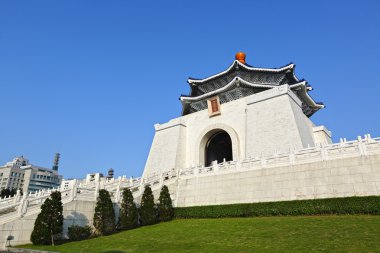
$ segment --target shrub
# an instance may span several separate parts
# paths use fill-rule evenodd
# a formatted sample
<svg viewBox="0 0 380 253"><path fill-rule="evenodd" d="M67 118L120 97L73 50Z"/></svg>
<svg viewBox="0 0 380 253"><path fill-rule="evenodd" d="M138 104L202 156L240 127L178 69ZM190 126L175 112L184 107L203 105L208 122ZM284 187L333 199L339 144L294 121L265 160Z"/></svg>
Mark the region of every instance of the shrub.
<svg viewBox="0 0 380 253"><path fill-rule="evenodd" d="M0 198L10 197L14 197L12 196L16 195L17 189L13 188L12 189L6 188L7 189L2 189L0 192Z"/></svg>
<svg viewBox="0 0 380 253"><path fill-rule="evenodd" d="M156 223L156 211L154 201L154 197L151 189L149 186L145 186L145 189L141 200L140 209L140 216L141 224L144 225L150 225Z"/></svg>
<svg viewBox="0 0 380 253"><path fill-rule="evenodd" d="M63 208L61 198L61 192L56 191L51 193L50 198L47 198L41 207L41 211L36 220L34 226L34 228L31 234L31 240L33 244L37 245L46 244L50 244L54 245L54 237L58 235L62 232L63 224Z"/></svg>
<svg viewBox="0 0 380 253"><path fill-rule="evenodd" d="M87 239L91 236L92 232L92 228L89 226L84 226L84 227L76 225L73 225L68 228L68 235L70 240L74 241L78 241Z"/></svg>
<svg viewBox="0 0 380 253"><path fill-rule="evenodd" d="M99 190L99 194L96 205L95 210L93 222L93 224L95 228L99 234L104 235L112 234L115 230L115 215L112 201L111 200L110 195L108 191L104 189L100 189L102 190Z"/></svg>
<svg viewBox="0 0 380 253"><path fill-rule="evenodd" d="M127 187L123 192L122 196L122 200L120 212L119 223L119 228L123 230L136 228L138 225L138 213L136 205L134 202L134 199L132 193Z"/></svg>
<svg viewBox="0 0 380 253"><path fill-rule="evenodd" d="M175 208L175 218L211 218L234 217L265 216L276 216L313 215L336 214L380 214L380 196L369 196L365 197L356 197L334 198L324 199L304 200L256 203L244 204L219 205L205 206L183 207Z"/></svg>
<svg viewBox="0 0 380 253"><path fill-rule="evenodd" d="M159 198L158 209L158 217L160 221L167 221L172 220L172 219L174 215L174 210L172 204L172 202L168 188L166 185L164 185L161 190Z"/></svg>

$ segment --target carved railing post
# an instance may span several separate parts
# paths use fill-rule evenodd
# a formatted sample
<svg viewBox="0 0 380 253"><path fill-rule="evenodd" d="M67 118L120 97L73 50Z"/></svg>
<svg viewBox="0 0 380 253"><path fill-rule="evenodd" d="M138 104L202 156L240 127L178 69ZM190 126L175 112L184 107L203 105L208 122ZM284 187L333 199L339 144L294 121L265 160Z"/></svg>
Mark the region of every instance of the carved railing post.
<svg viewBox="0 0 380 253"><path fill-rule="evenodd" d="M18 207L18 215L21 217L23 217L27 211L28 205L27 194L25 194L20 202L19 206Z"/></svg>
<svg viewBox="0 0 380 253"><path fill-rule="evenodd" d="M72 201L76 198L77 194L77 178L76 180L75 178L74 183L72 187L71 194L70 199L71 197L71 201Z"/></svg>
<svg viewBox="0 0 380 253"><path fill-rule="evenodd" d="M120 181L117 186L115 200L116 203L119 203L120 201L121 188Z"/></svg>
<svg viewBox="0 0 380 253"><path fill-rule="evenodd" d="M129 186L132 187L133 187L133 177L131 176L129 180Z"/></svg>
<svg viewBox="0 0 380 253"><path fill-rule="evenodd" d="M98 182L100 181L96 182L95 192L94 193L94 198L96 202L99 194L100 186L100 182Z"/></svg>
<svg viewBox="0 0 380 253"><path fill-rule="evenodd" d="M16 194L14 197L13 202L13 204L15 204L20 201L21 196L20 189L17 189Z"/></svg>
<svg viewBox="0 0 380 253"><path fill-rule="evenodd" d="M140 192L141 197L144 191L144 178L142 178L141 177L139 190Z"/></svg>
<svg viewBox="0 0 380 253"><path fill-rule="evenodd" d="M321 143L320 146L321 157L323 161L327 160L328 157L326 148L325 147L323 143Z"/></svg>
<svg viewBox="0 0 380 253"><path fill-rule="evenodd" d="M358 138L358 147L360 155L367 155L367 152L365 143L364 143L362 138L361 137L361 136L356 137ZM366 139L367 141L367 138Z"/></svg>
<svg viewBox="0 0 380 253"><path fill-rule="evenodd" d="M216 160L212 162L212 166L214 173L218 173L219 171L219 167L217 161L218 160Z"/></svg>

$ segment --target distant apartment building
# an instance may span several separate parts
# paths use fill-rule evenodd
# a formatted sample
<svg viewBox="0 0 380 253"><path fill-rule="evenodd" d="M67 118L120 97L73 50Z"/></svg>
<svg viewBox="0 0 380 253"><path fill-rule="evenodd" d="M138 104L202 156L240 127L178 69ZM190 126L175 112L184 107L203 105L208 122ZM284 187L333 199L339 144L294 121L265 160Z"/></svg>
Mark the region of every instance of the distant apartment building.
<svg viewBox="0 0 380 253"><path fill-rule="evenodd" d="M53 169L50 169L30 164L28 159L27 159L22 156L14 158L13 160L0 167L0 190L7 188L12 189L20 189L24 192L34 192L43 189L55 188L60 186L62 180L62 176L58 174L58 168L59 154L56 154L54 162Z"/></svg>

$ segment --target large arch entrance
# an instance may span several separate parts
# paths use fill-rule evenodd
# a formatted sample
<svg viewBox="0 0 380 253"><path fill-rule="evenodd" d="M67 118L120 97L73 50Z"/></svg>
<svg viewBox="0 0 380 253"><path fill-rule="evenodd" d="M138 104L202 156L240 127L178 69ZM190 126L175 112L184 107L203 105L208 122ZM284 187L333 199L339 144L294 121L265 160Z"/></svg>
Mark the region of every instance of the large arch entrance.
<svg viewBox="0 0 380 253"><path fill-rule="evenodd" d="M205 149L205 166L211 166L212 162L216 160L219 164L225 160L226 161L231 161L233 160L233 156L232 143L231 138L228 133L222 130L220 130L211 136L207 142Z"/></svg>

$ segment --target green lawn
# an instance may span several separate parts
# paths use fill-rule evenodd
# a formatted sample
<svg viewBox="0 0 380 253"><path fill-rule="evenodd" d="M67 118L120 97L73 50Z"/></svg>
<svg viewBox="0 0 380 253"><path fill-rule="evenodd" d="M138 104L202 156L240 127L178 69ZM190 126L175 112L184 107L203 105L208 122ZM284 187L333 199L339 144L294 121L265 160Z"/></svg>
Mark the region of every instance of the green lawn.
<svg viewBox="0 0 380 253"><path fill-rule="evenodd" d="M28 245L24 247L62 252L102 252L106 253L137 252L231 252L235 253L248 252L380 252L380 216L356 215L358 216L309 216L287 217L230 218L220 219L200 219L178 220L140 228L107 236L79 242L73 242L54 247L48 246L39 247Z"/></svg>

